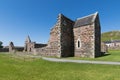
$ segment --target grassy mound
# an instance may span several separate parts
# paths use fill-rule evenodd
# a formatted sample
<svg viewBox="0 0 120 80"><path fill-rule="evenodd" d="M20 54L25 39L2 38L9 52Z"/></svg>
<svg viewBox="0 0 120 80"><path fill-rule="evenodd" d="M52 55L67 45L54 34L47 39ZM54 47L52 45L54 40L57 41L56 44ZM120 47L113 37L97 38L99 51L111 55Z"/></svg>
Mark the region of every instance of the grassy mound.
<svg viewBox="0 0 120 80"><path fill-rule="evenodd" d="M111 39L114 40L120 40L120 31L112 31L108 32L102 33L101 37L102 41L110 41Z"/></svg>

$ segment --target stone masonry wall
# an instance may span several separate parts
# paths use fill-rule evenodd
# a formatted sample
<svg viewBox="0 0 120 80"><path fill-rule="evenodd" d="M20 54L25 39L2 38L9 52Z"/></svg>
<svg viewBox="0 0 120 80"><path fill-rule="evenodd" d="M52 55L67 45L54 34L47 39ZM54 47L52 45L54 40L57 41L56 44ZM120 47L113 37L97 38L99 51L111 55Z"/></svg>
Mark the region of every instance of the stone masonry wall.
<svg viewBox="0 0 120 80"><path fill-rule="evenodd" d="M101 31L100 27L99 16L97 15L94 25L95 25L95 57L98 57L102 55L101 48Z"/></svg>
<svg viewBox="0 0 120 80"><path fill-rule="evenodd" d="M84 22L85 23L82 25L74 25L74 22L75 21L73 21L61 14L59 14L57 22L53 28L51 30L50 34L50 38L46 47L38 48L34 48L33 50L34 54L38 54L42 56L48 56L65 57L71 56L84 57L89 57L93 58L99 56L101 56L101 42L100 38L101 34L100 27L99 17L97 13L95 14L93 15L95 16L90 16L84 19L80 19L83 20L78 24L82 24ZM91 21L88 20L90 19ZM85 22L83 21L86 21L87 22ZM73 27L74 26L74 29Z"/></svg>
<svg viewBox="0 0 120 80"><path fill-rule="evenodd" d="M35 42L26 42L24 48L24 53L25 51L29 52L33 52L34 48L41 48L47 46L46 44L39 44Z"/></svg>
<svg viewBox="0 0 120 80"><path fill-rule="evenodd" d="M61 57L75 56L74 55L74 41L73 32L73 28L74 22L66 17L62 15L61 19L62 17L61 22L61 37L60 38L61 42L60 40L61 44Z"/></svg>
<svg viewBox="0 0 120 80"><path fill-rule="evenodd" d="M9 52L9 48L0 48L0 52Z"/></svg>
<svg viewBox="0 0 120 80"><path fill-rule="evenodd" d="M89 57L93 58L94 56L94 28L93 24L89 25L83 26L75 28L74 29L74 40L75 52L75 56L76 56L79 57L77 56L82 57Z"/></svg>
<svg viewBox="0 0 120 80"><path fill-rule="evenodd" d="M74 45L73 30L73 26L74 22L71 20L67 18L61 14L59 14L58 20L56 24L51 30L50 35L50 39L49 39L47 47L40 48L34 49L34 53L36 54L40 54L42 56L51 56L62 57L73 56L74 54L74 47L73 43Z"/></svg>
<svg viewBox="0 0 120 80"><path fill-rule="evenodd" d="M50 38L48 42L48 47L57 48L58 48L58 44L61 44L59 42L60 38L59 40L59 33L60 35L59 30L60 29L58 25L57 25L51 30L50 34Z"/></svg>
<svg viewBox="0 0 120 80"><path fill-rule="evenodd" d="M47 46L47 44L41 44L35 43L34 46L34 48L41 48Z"/></svg>
<svg viewBox="0 0 120 80"><path fill-rule="evenodd" d="M51 29L50 36L47 46L42 48L36 48L33 50L35 55L36 54L43 56L52 56L61 57L61 48L60 39L61 31L60 33L61 29L60 27L61 23L61 15L59 15L58 18L57 22L53 28Z"/></svg>
<svg viewBox="0 0 120 80"><path fill-rule="evenodd" d="M106 46L104 42L101 42L101 53L107 53L108 51L108 49L107 44Z"/></svg>
<svg viewBox="0 0 120 80"><path fill-rule="evenodd" d="M34 54L35 55L46 56L50 56L59 57L57 53L59 53L58 50L58 49L48 47L44 47L42 48L36 48L33 50Z"/></svg>

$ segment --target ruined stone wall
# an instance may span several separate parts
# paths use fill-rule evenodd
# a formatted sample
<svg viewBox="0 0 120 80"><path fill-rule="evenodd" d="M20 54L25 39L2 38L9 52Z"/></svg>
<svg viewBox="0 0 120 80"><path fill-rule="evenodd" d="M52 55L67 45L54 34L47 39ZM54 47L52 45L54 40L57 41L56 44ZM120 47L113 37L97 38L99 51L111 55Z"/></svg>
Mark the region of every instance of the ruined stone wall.
<svg viewBox="0 0 120 80"><path fill-rule="evenodd" d="M53 28L51 29L50 36L47 46L42 48L36 48L33 50L34 54L35 54L43 56L52 56L61 57L61 48L60 39L61 31L60 33L61 29L60 27L61 25L61 15L59 15L58 18L57 22Z"/></svg>
<svg viewBox="0 0 120 80"><path fill-rule="evenodd" d="M101 53L107 53L108 51L108 49L107 44L106 46L104 42L101 42Z"/></svg>
<svg viewBox="0 0 120 80"><path fill-rule="evenodd" d="M9 45L9 52L13 52L15 49L13 42L10 42Z"/></svg>
<svg viewBox="0 0 120 80"><path fill-rule="evenodd" d="M23 52L24 48L24 47L15 46L14 49L14 50Z"/></svg>
<svg viewBox="0 0 120 80"><path fill-rule="evenodd" d="M37 54L41 55L42 56L51 56L62 57L73 56L74 54L74 47L73 43L74 45L73 30L73 24L75 23L61 14L59 14L57 23L56 24L51 30L50 34L50 38L48 42L48 45L47 46L42 48L34 49L34 53Z"/></svg>
<svg viewBox="0 0 120 80"><path fill-rule="evenodd" d="M9 47L9 52L13 52L20 51L22 52L24 49L24 47L18 46L14 46L13 42L10 42Z"/></svg>
<svg viewBox="0 0 120 80"><path fill-rule="evenodd" d="M58 48L58 45L60 45L59 40L60 42L60 29L58 25L54 25L56 26L52 29L51 30L50 34L50 38L48 42L48 47L54 48Z"/></svg>
<svg viewBox="0 0 120 80"><path fill-rule="evenodd" d="M34 48L41 48L47 46L47 44L40 44L36 43L34 46Z"/></svg>
<svg viewBox="0 0 120 80"><path fill-rule="evenodd" d="M89 57L93 58L94 56L94 24L90 24L92 25L87 25L75 28L74 29L74 40L75 52L75 56L76 56L79 57L77 56L82 57Z"/></svg>
<svg viewBox="0 0 120 80"><path fill-rule="evenodd" d="M120 42L113 42L109 43L105 43L108 48L108 50L120 50Z"/></svg>
<svg viewBox="0 0 120 80"><path fill-rule="evenodd" d="M60 27L59 29L59 24L57 24L53 27L55 28L52 28L50 34L50 38L46 47L39 48L35 48L33 51L35 55L48 56L52 56L61 57L60 51L61 53L60 48L60 29L59 31Z"/></svg>
<svg viewBox="0 0 120 80"><path fill-rule="evenodd" d="M9 48L0 48L0 52L9 52Z"/></svg>
<svg viewBox="0 0 120 80"><path fill-rule="evenodd" d="M62 15L61 19L62 17L61 24L61 35L60 39L61 47L61 57L75 56L74 55L74 41L73 32L73 28L74 22L71 20Z"/></svg>
<svg viewBox="0 0 120 80"><path fill-rule="evenodd" d="M29 52L33 51L34 48L41 48L47 46L47 44L40 44L33 42L28 42L30 43L25 43L24 50L25 51Z"/></svg>
<svg viewBox="0 0 120 80"><path fill-rule="evenodd" d="M57 53L59 53L57 48L44 47L42 48L37 48L33 49L34 56L35 55L46 56L50 56L59 57Z"/></svg>
<svg viewBox="0 0 120 80"><path fill-rule="evenodd" d="M34 42L27 43L25 44L25 49L24 50L28 52L31 52L34 49L34 45L36 44ZM25 49L26 49L26 50Z"/></svg>
<svg viewBox="0 0 120 80"><path fill-rule="evenodd" d="M120 46L115 46L113 47L108 47L108 50L120 50Z"/></svg>

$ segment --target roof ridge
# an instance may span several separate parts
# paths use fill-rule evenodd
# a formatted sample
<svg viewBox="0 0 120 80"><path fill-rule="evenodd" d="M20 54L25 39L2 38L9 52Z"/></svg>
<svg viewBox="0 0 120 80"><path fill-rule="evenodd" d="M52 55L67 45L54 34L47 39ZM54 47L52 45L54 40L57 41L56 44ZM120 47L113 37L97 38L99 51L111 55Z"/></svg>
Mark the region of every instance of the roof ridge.
<svg viewBox="0 0 120 80"><path fill-rule="evenodd" d="M93 22L94 22L98 14L98 12L95 12L94 15Z"/></svg>
<svg viewBox="0 0 120 80"><path fill-rule="evenodd" d="M79 27L85 25L91 24L91 23L95 22L95 20L98 14L98 12L94 12L96 13L92 14L79 18L75 21L74 27L78 27L79 25Z"/></svg>
<svg viewBox="0 0 120 80"><path fill-rule="evenodd" d="M73 20L61 13L59 13L58 16L62 17L62 16L67 19L73 22L75 22Z"/></svg>
<svg viewBox="0 0 120 80"><path fill-rule="evenodd" d="M78 20L89 17L93 15L95 16L99 13L98 12L94 12L96 13L90 14L76 19Z"/></svg>

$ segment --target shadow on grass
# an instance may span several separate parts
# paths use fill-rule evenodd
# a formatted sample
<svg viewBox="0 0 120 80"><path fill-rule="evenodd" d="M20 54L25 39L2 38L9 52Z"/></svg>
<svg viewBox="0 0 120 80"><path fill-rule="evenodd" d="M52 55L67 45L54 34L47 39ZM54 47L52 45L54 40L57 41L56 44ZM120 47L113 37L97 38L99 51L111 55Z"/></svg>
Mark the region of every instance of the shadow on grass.
<svg viewBox="0 0 120 80"><path fill-rule="evenodd" d="M96 58L107 56L111 55L111 54L103 52L101 52L101 56L97 56Z"/></svg>
<svg viewBox="0 0 120 80"><path fill-rule="evenodd" d="M102 56L108 56L112 54L110 54L105 54Z"/></svg>

